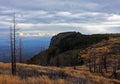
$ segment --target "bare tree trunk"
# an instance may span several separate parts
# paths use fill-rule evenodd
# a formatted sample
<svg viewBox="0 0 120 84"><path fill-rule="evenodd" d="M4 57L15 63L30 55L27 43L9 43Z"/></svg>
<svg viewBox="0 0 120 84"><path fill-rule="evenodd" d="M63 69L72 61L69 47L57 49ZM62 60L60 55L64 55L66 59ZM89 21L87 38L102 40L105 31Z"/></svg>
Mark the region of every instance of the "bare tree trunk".
<svg viewBox="0 0 120 84"><path fill-rule="evenodd" d="M91 62L91 58L89 58L88 63L89 71L92 72Z"/></svg>
<svg viewBox="0 0 120 84"><path fill-rule="evenodd" d="M117 79L117 71L118 61L116 56L114 56L114 60L113 67L113 74L115 79Z"/></svg>
<svg viewBox="0 0 120 84"><path fill-rule="evenodd" d="M102 66L102 60L100 60L100 66L99 64L100 67L99 72L102 73L102 68L103 64Z"/></svg>
<svg viewBox="0 0 120 84"><path fill-rule="evenodd" d="M93 54L93 72L96 72L96 57L94 51Z"/></svg>
<svg viewBox="0 0 120 84"><path fill-rule="evenodd" d="M116 80L117 78L117 74L116 69L117 71L116 66L114 66L113 69L113 75Z"/></svg>
<svg viewBox="0 0 120 84"><path fill-rule="evenodd" d="M13 23L14 21L13 32L13 59L14 57L13 62L13 69L14 67L13 71L13 75L16 75L16 24L15 19L15 15L14 13Z"/></svg>
<svg viewBox="0 0 120 84"><path fill-rule="evenodd" d="M99 73L102 73L102 61L100 55L99 58Z"/></svg>
<svg viewBox="0 0 120 84"><path fill-rule="evenodd" d="M89 56L88 63L89 71L92 72L93 60L91 53L92 52L89 52Z"/></svg>
<svg viewBox="0 0 120 84"><path fill-rule="evenodd" d="M103 64L104 68L106 71L107 73L107 61L108 51L109 53L108 48L109 50L108 46L107 46L105 48L106 53L103 57ZM106 41L106 44L108 45L108 41ZM109 38L109 35L108 36Z"/></svg>
<svg viewBox="0 0 120 84"><path fill-rule="evenodd" d="M11 65L12 71L12 75L16 75L16 26L15 22L16 24L15 18L15 14L14 12L13 23L13 28L10 29L10 38L11 42L10 40L11 50Z"/></svg>
<svg viewBox="0 0 120 84"><path fill-rule="evenodd" d="M103 59L103 62L104 68L106 71L107 73L107 56L105 55Z"/></svg>

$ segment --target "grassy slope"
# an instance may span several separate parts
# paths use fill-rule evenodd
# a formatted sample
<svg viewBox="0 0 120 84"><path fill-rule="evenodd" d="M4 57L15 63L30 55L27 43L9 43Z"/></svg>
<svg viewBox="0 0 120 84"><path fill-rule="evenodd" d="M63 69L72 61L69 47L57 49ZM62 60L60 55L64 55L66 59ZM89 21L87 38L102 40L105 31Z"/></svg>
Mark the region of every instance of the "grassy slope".
<svg viewBox="0 0 120 84"><path fill-rule="evenodd" d="M82 52L81 51L82 57L86 62L87 65L88 63L88 61L89 57L93 55L93 53L96 57L96 64L99 64L100 60L102 57L102 56L106 56L107 58L107 60L108 72L103 74L105 75L103 76L110 77L111 77L112 73L113 73L113 69L112 69L114 65L114 62L117 61L118 65L117 63L118 68L117 73L118 79L120 79L119 76L120 78L120 37L115 37L117 38L111 38L107 41L103 41L97 44L93 45ZM98 67L97 69L98 66L96 66L96 70L98 70ZM116 59L113 58L116 57Z"/></svg>
<svg viewBox="0 0 120 84"><path fill-rule="evenodd" d="M81 52L83 58L86 60L88 59L90 54L95 53L95 54L97 57L100 56L107 54L109 55L108 59L111 55L111 58L113 54L114 55L118 56L119 60L120 58L120 37L115 37L117 38L111 38L108 40L107 41L105 40L91 46L87 48Z"/></svg>
<svg viewBox="0 0 120 84"><path fill-rule="evenodd" d="M17 67L17 76L14 76L14 78L11 74L10 64L9 63L5 64L6 63L0 63L0 84L114 84L115 81L118 84L120 84L120 81L111 79L108 79L101 76L95 74L91 74L85 66L78 66L76 70L75 70L71 67L60 68L54 67L46 67L34 65L20 64L18 62Z"/></svg>

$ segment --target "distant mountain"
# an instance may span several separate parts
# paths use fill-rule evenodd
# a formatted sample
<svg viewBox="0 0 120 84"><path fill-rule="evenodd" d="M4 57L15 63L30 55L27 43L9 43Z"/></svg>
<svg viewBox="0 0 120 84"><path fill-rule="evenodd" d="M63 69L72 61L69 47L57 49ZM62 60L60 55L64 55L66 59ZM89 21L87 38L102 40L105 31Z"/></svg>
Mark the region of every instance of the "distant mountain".
<svg viewBox="0 0 120 84"><path fill-rule="evenodd" d="M109 40L110 37L119 37L120 35L120 34L98 34L88 35L84 35L78 32L62 32L64 33L60 33L57 35L52 37L49 48L39 53L33 57L29 60L28 59L28 63L38 64L42 65L46 65L63 66L69 66L80 65L84 63L84 61L80 54L81 51L84 50L89 47L104 40Z"/></svg>

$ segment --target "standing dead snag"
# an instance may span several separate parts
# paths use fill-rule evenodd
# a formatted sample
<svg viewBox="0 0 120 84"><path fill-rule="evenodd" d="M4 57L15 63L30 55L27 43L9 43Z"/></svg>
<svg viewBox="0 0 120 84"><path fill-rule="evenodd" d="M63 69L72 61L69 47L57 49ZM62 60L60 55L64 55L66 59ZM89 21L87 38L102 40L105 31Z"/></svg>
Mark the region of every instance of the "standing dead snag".
<svg viewBox="0 0 120 84"><path fill-rule="evenodd" d="M114 55L113 60L114 58L112 69L113 67L113 71L112 75L116 80L117 78L117 73L118 61L117 56Z"/></svg>
<svg viewBox="0 0 120 84"><path fill-rule="evenodd" d="M11 54L11 63L12 75L16 75L16 25L15 14L14 12L13 23L13 24L11 28L10 29L10 40Z"/></svg>
<svg viewBox="0 0 120 84"><path fill-rule="evenodd" d="M92 56L91 57L90 52L88 52L89 54L88 63L89 71L92 72L92 62L91 64L92 58L91 60Z"/></svg>
<svg viewBox="0 0 120 84"><path fill-rule="evenodd" d="M107 57L108 56L104 55L103 60L103 64L104 68L106 71L107 73Z"/></svg>
<svg viewBox="0 0 120 84"><path fill-rule="evenodd" d="M96 50L92 49L91 49L90 54L89 58L90 56L89 62L92 62L88 64L90 64L89 68L91 71L91 67L93 69L92 72L96 72L96 58L95 51Z"/></svg>
<svg viewBox="0 0 120 84"><path fill-rule="evenodd" d="M102 56L98 56L99 60L98 67L98 72L101 73L102 73Z"/></svg>
<svg viewBox="0 0 120 84"><path fill-rule="evenodd" d="M96 57L94 51L93 54L93 72L96 72Z"/></svg>
<svg viewBox="0 0 120 84"><path fill-rule="evenodd" d="M105 51L106 51L103 55L103 67L107 73L107 62L108 50L107 51L108 47L105 47ZM107 42L107 44L108 44L108 43Z"/></svg>

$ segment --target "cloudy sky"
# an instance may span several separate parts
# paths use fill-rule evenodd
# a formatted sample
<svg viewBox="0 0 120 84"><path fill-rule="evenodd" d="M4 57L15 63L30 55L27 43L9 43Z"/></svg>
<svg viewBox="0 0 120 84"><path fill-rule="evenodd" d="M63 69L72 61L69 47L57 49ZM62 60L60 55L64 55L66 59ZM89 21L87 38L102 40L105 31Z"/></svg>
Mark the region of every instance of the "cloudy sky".
<svg viewBox="0 0 120 84"><path fill-rule="evenodd" d="M51 36L56 34L60 32L71 31L75 31L80 32L85 34L102 33L120 33L120 0L0 0L0 33L5 35L11 25L14 12L16 13L16 17L17 27L19 30L19 34L22 36Z"/></svg>

